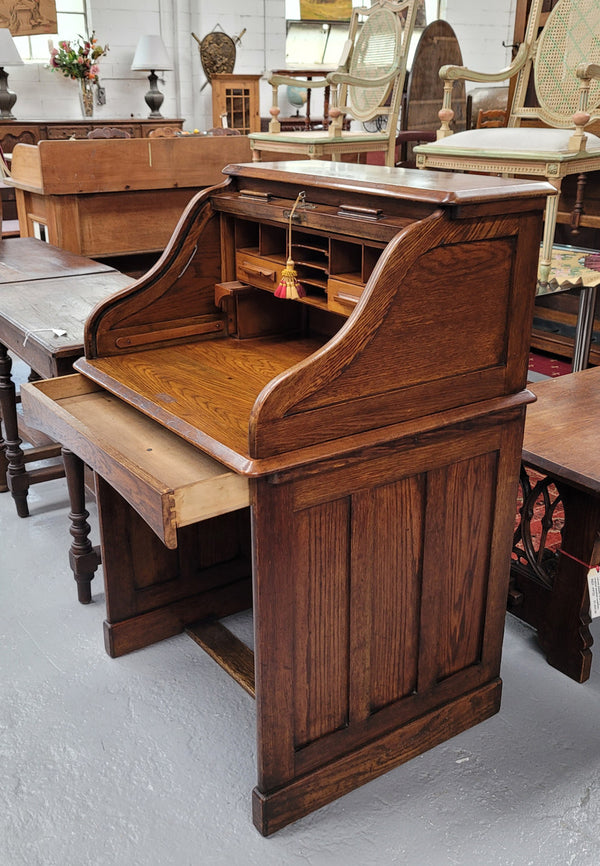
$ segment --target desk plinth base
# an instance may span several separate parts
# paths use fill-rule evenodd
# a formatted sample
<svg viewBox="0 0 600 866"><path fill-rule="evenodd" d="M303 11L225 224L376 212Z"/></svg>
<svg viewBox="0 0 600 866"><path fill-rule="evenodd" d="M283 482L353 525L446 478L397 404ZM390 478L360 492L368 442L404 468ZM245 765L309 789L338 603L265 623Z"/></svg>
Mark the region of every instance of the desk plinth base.
<svg viewBox="0 0 600 866"><path fill-rule="evenodd" d="M479 689L436 709L342 757L270 793L263 793L256 787L253 792L253 822L262 835L267 836L345 794L494 715L499 710L502 684L499 678Z"/></svg>

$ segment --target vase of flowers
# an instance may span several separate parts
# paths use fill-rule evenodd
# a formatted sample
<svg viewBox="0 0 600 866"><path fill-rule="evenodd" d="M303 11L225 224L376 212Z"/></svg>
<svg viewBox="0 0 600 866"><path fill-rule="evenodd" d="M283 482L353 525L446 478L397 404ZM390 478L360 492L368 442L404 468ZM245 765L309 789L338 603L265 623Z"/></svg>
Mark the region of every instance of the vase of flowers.
<svg viewBox="0 0 600 866"><path fill-rule="evenodd" d="M108 46L99 45L94 32L88 37L79 36L75 41L60 40L58 49L51 45L49 68L53 71L57 70L66 77L78 81L80 86L80 100L84 117L93 116L93 87L99 83L99 71L98 60L108 52Z"/></svg>

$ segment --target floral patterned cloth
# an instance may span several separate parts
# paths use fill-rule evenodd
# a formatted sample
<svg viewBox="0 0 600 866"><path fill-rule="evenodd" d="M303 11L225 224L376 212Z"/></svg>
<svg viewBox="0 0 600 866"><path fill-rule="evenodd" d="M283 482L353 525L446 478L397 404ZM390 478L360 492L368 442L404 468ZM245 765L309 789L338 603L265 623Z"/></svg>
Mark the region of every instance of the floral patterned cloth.
<svg viewBox="0 0 600 866"><path fill-rule="evenodd" d="M591 287L600 285L600 251L560 245L554 245L552 253L552 261L550 279L547 284L538 284L536 295L542 295L564 291L584 286Z"/></svg>

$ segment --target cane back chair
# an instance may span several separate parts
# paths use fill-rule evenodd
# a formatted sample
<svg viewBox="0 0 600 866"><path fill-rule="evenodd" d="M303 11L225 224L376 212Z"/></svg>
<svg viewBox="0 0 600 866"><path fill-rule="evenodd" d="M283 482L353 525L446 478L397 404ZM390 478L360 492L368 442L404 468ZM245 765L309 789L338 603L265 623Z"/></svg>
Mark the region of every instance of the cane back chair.
<svg viewBox="0 0 600 866"><path fill-rule="evenodd" d="M436 141L415 147L417 167L545 177L560 192L562 177L600 169L600 138L584 130L589 124L600 117L600 3L596 0L560 0L549 15L542 31L538 36L543 0L533 0L524 41L511 65L498 73L479 73L463 67L445 66L439 73L444 82L444 102L439 114L441 122ZM453 115L451 104L453 81L462 80L491 83L514 78L515 86L507 127L475 129L453 135L449 125ZM552 251L558 208L558 195L548 197L539 269L539 290L547 285L551 269ZM535 89L537 106L525 105L530 81Z"/></svg>
<svg viewBox="0 0 600 866"><path fill-rule="evenodd" d="M331 157L339 160L342 154L384 151L387 165L394 166L395 141L405 77L408 52L416 16L416 0L373 0L372 7L354 7L342 59L337 70L320 79L305 80L283 75L273 75L270 80L273 90L272 118L267 133L251 133L249 137L254 159L260 159L263 151L274 152L301 153L310 158ZM280 86L311 88L331 88L329 115L332 119L328 129L321 131L280 132L278 90ZM346 115L363 124L380 116L386 118L385 129L377 132L343 130Z"/></svg>

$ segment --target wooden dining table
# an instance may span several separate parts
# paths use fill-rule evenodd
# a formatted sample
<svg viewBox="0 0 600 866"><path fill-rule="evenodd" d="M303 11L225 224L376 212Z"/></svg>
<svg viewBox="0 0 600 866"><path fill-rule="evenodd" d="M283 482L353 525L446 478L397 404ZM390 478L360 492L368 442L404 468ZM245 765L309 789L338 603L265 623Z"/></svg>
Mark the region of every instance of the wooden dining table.
<svg viewBox="0 0 600 866"><path fill-rule="evenodd" d="M509 596L509 611L534 627L549 664L580 683L589 678L592 659L588 583L588 573L600 565L600 453L598 447L598 407L600 403L600 366L531 384L529 388L536 394L537 401L528 407L523 446L521 482L523 497L520 522L516 530ZM557 547L539 527L560 529L560 541Z"/></svg>
<svg viewBox="0 0 600 866"><path fill-rule="evenodd" d="M60 376L71 371L73 362L82 355L84 323L96 303L131 283L132 279L107 265L58 248L34 238L0 239L0 416L2 423L0 430L0 491L11 491L19 517L26 517L30 514L27 499L30 485L62 476L64 472L62 462L47 462L60 455L60 445L25 424L18 410L19 396L12 375L13 355L19 358L31 369L30 380ZM42 464L30 469L31 463ZM31 447L22 448L24 441Z"/></svg>

